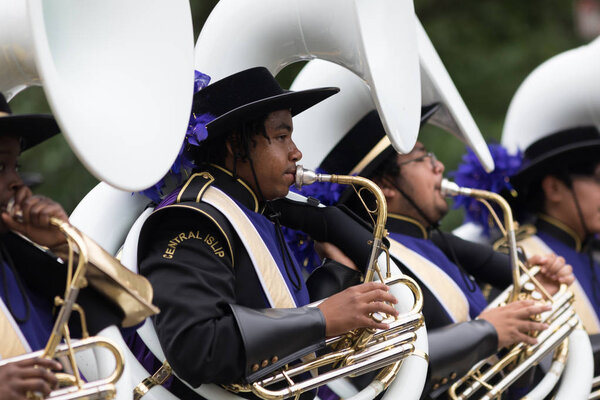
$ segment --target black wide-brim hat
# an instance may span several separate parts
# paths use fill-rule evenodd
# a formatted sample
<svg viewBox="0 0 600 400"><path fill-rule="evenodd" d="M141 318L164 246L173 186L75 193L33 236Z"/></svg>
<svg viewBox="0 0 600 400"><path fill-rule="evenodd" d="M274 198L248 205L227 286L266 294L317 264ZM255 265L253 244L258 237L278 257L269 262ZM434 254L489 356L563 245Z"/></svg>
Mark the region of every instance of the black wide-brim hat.
<svg viewBox="0 0 600 400"><path fill-rule="evenodd" d="M24 151L44 141L60 132L60 129L52 115L38 114L13 115L9 106L4 96L0 92L0 136L13 136L21 139L21 151Z"/></svg>
<svg viewBox="0 0 600 400"><path fill-rule="evenodd" d="M539 180L553 171L559 170L576 173L576 170L571 170L571 166L579 166L587 164L591 166L600 162L600 132L594 125L563 130L544 137L531 144L525 151L521 168L510 180L512 184L520 195L525 194L531 184Z"/></svg>
<svg viewBox="0 0 600 400"><path fill-rule="evenodd" d="M328 154L320 164L320 168L330 174L346 175L357 174L364 177L369 177L390 155L397 153L387 136L377 110L372 110L356 123ZM424 125L435 113L440 107L439 103L434 103L421 108L421 115L420 126ZM354 191L348 188L341 194L339 202L344 203Z"/></svg>
<svg viewBox="0 0 600 400"><path fill-rule="evenodd" d="M215 119L206 125L208 133L208 139L237 127L240 123L274 111L289 109L293 117L338 92L339 88L329 87L298 91L288 91L281 88L271 73L265 67L255 67L236 73L211 84L195 94L193 104L193 113L198 114L210 113Z"/></svg>

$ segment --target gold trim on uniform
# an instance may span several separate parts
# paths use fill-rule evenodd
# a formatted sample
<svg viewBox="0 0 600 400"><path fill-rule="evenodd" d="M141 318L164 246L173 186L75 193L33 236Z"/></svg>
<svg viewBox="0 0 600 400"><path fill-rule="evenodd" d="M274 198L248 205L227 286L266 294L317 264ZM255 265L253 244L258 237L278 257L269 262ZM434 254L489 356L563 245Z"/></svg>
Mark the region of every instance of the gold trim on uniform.
<svg viewBox="0 0 600 400"><path fill-rule="evenodd" d="M181 201L181 197L184 193L189 185L194 179L197 176L202 177L208 179L204 186L198 193L196 198L196 202L199 202L202 195L206 189L215 179L209 172L203 171L204 172L195 173L189 178L179 193L176 200L177 204Z"/></svg>
<svg viewBox="0 0 600 400"><path fill-rule="evenodd" d="M349 175L360 174L365 167L369 164L386 149L391 146L391 142L386 134L367 154L352 170Z"/></svg>
<svg viewBox="0 0 600 400"><path fill-rule="evenodd" d="M12 115L6 112L1 112L0 110L0 117L7 117Z"/></svg>
<svg viewBox="0 0 600 400"><path fill-rule="evenodd" d="M253 198L255 203L253 211L257 213L259 212L259 202L257 197L253 190L250 187L246 182L239 178L236 179L236 180L249 191ZM233 173L228 170L218 165L214 164L209 164L212 166L222 171L232 177L233 177Z"/></svg>
<svg viewBox="0 0 600 400"><path fill-rule="evenodd" d="M413 218L402 215L389 212L388 213L388 217L390 217L412 223L413 224L417 226L421 231L424 239L428 239L429 236L427 230L420 222Z"/></svg>
<svg viewBox="0 0 600 400"><path fill-rule="evenodd" d="M538 214L538 217L546 222L555 226L562 230L570 236L575 242L575 250L580 253L582 246L581 240L574 230L569 227L557 219L545 214Z"/></svg>
<svg viewBox="0 0 600 400"><path fill-rule="evenodd" d="M218 228L227 242L231 258L232 266L235 266L233 253L232 248L230 241L228 237L222 228L216 220L209 214L204 211L191 206L186 205L182 204L173 204L155 211L153 214L162 210L167 209L174 207L191 209L201 213L210 219ZM171 257L164 257L164 254L163 255L164 258L172 258L172 253ZM185 238L189 240L189 237ZM220 254L219 257L223 257ZM208 238L206 236L204 239ZM214 253L219 255L216 252ZM189 232L192 233L194 232ZM214 247L213 250L214 252ZM174 254L174 249L173 252Z"/></svg>

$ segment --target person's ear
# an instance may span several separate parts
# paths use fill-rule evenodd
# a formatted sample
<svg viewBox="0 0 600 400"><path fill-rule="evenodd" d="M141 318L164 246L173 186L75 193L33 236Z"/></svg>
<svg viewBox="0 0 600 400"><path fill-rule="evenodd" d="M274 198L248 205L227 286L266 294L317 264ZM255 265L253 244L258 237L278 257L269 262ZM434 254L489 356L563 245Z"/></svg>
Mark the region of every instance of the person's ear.
<svg viewBox="0 0 600 400"><path fill-rule="evenodd" d="M381 179L376 179L375 182L380 188L382 192L388 201L398 196L399 194L398 190L395 187L389 180L389 178L385 178Z"/></svg>
<svg viewBox="0 0 600 400"><path fill-rule="evenodd" d="M553 176L549 175L542 179L541 185L541 189L544 193L544 197L547 202L556 203L561 202L564 198L565 193L568 192L567 186L559 179Z"/></svg>

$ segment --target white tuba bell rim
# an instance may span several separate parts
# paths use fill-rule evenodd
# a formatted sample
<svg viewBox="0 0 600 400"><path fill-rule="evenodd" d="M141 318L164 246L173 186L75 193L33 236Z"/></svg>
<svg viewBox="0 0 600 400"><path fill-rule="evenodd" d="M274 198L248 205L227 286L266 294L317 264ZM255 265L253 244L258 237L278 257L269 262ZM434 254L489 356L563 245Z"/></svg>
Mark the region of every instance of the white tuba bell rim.
<svg viewBox="0 0 600 400"><path fill-rule="evenodd" d="M411 1L373 0L335 0L324 2L313 0L261 0L250 3L231 0L222 0L216 5L202 29L196 45L196 68L212 77L213 82L238 71L257 66L265 66L275 75L284 67L294 62L318 58L328 60L352 70L368 83L374 101L382 116L382 121L391 135L391 141L398 150L408 152L414 145L418 133L420 102L420 77L418 67L418 55L415 37L414 9ZM395 93L407 93L406 97L394 98ZM397 52L389 53L389 48L396 48ZM264 22L265 15L269 17L269 23Z"/></svg>
<svg viewBox="0 0 600 400"><path fill-rule="evenodd" d="M0 57L0 64L6 71L0 81L0 91L11 97L27 86L42 84L55 117L73 151L92 174L116 187L132 191L142 190L153 185L166 174L176 157L185 134L193 92L193 32L189 3L183 0L144 2L140 0L124 3L113 0L98 3L61 0L51 2L39 0L7 0L1 5L3 22L0 44L8 50ZM155 26L166 26L170 29L158 30Z"/></svg>

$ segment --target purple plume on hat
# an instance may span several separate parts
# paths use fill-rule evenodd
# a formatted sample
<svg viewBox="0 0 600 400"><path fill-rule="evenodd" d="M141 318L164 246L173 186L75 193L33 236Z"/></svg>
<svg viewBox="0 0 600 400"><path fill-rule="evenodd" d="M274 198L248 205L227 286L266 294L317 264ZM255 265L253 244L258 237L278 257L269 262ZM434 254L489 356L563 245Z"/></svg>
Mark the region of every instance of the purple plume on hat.
<svg viewBox="0 0 600 400"><path fill-rule="evenodd" d="M454 177L455 182L460 186L485 190L500 193L505 190L513 192L513 188L508 179L519 170L522 162L522 154L520 151L513 155L509 154L506 148L498 144L492 144L487 146L494 160L495 168L493 172L489 173L485 171L477 157L471 149L467 149L467 153L462 157L462 161L459 165L457 170L448 174ZM454 208L464 208L465 212L465 221L475 223L482 226L485 234L489 236L490 228L490 214L487 208L481 203L472 197L458 196L455 201Z"/></svg>

